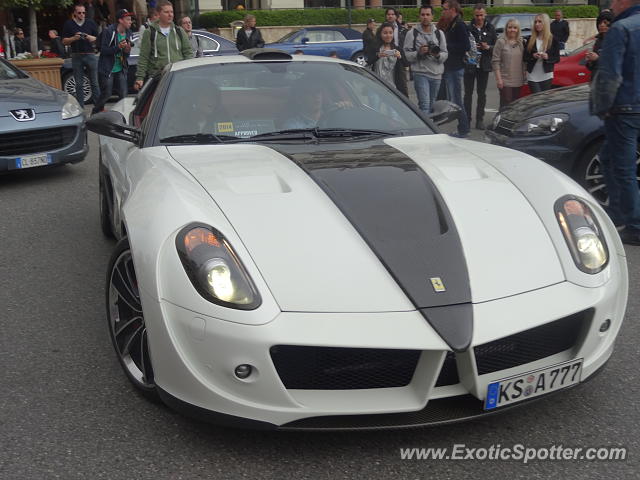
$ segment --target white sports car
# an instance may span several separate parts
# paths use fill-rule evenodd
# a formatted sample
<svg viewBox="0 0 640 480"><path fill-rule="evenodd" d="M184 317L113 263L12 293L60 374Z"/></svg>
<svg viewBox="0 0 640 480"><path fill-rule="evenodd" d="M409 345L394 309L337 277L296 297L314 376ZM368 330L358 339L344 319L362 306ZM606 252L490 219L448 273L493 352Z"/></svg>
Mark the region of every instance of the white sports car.
<svg viewBox="0 0 640 480"><path fill-rule="evenodd" d="M255 428L304 429L343 429L404 427L457 421L500 411L586 381L607 363L624 316L628 286L625 253L613 224L594 199L571 179L528 155L508 149L438 134L434 123L365 68L346 61L263 50L235 56L187 60L171 65L144 86L135 103L129 97L88 121L88 128L100 135L100 205L103 231L119 240L108 269L106 292L108 323L115 350L129 380L149 398L159 398L176 409L205 420ZM450 118L446 108L432 118Z"/></svg>

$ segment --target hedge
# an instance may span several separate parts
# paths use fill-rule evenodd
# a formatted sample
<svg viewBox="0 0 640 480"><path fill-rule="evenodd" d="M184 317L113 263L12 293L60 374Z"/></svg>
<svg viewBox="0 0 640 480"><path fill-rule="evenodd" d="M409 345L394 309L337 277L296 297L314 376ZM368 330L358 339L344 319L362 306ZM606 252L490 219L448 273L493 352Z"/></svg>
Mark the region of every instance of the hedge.
<svg viewBox="0 0 640 480"><path fill-rule="evenodd" d="M258 26L336 25L343 25L348 23L348 11L344 9L326 8L328 9L309 9L238 11L214 11L201 14L198 22L201 28L229 27L230 23L237 20L242 20L246 14L252 14L256 16ZM559 7L554 6L542 7L512 7L505 6L501 7L487 7L487 14L520 13L548 13L553 19L553 14ZM561 7L565 18L597 18L599 11L598 7L593 5L582 5L578 6L565 6ZM377 9L351 10L351 20L353 24L365 24L368 18L375 18L378 23L384 21L384 8ZM404 17L404 20L412 23L417 22L419 8L405 8L400 10ZM473 19L473 6L463 8L464 17L467 21ZM440 16L441 8L436 7L435 12L436 20Z"/></svg>

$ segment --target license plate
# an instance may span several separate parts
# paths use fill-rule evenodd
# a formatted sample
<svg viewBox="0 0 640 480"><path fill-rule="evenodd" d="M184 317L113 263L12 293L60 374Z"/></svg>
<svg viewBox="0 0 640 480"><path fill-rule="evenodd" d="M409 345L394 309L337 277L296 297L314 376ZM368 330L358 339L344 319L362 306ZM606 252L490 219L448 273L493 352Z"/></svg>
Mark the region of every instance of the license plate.
<svg viewBox="0 0 640 480"><path fill-rule="evenodd" d="M486 410L490 410L535 397L573 385L580 382L583 358L571 361L496 381L488 385L484 408Z"/></svg>
<svg viewBox="0 0 640 480"><path fill-rule="evenodd" d="M39 155L34 155L21 157L16 159L16 168L21 169L34 167L46 165L50 164L52 160L49 154L41 154Z"/></svg>

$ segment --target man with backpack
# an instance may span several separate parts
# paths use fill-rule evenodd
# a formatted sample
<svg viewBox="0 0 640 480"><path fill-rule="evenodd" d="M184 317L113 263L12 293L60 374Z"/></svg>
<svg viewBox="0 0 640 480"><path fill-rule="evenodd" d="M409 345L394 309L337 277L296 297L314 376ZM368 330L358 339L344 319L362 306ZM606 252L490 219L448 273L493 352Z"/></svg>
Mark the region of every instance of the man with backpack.
<svg viewBox="0 0 640 480"><path fill-rule="evenodd" d="M492 70L491 61L492 59L493 47L497 39L495 29L492 24L486 21L486 12L484 4L477 4L474 8L474 18L469 25L469 31L473 38L477 51L475 64L468 64L465 66L464 81L464 106L470 124L471 120L472 101L474 86L474 82L477 86L476 129L484 129L483 119L486 102L486 91L488 82L489 74Z"/></svg>
<svg viewBox="0 0 640 480"><path fill-rule="evenodd" d="M432 24L433 16L433 7L429 5L422 5L419 10L420 24L415 27L405 36L404 49L406 59L410 63L414 81L414 85L418 99L419 108L426 113L430 113L439 89L444 68L444 63L448 56L447 44L444 33L439 30Z"/></svg>
<svg viewBox="0 0 640 480"><path fill-rule="evenodd" d="M133 14L125 9L121 9L116 14L116 24L112 24L102 31L100 37L101 43L98 64L98 72L101 94L100 98L95 104L92 113L101 112L107 100L111 97L114 81L117 86L119 100L128 94L128 59L132 45L132 36L131 27Z"/></svg>
<svg viewBox="0 0 640 480"><path fill-rule="evenodd" d="M158 22L152 23L143 35L138 63L134 88L138 89L142 87L147 78L159 73L167 64L186 59L193 58L193 51L187 35L182 28L173 23L174 14L172 4L167 0L160 0L157 4L156 9L159 15Z"/></svg>

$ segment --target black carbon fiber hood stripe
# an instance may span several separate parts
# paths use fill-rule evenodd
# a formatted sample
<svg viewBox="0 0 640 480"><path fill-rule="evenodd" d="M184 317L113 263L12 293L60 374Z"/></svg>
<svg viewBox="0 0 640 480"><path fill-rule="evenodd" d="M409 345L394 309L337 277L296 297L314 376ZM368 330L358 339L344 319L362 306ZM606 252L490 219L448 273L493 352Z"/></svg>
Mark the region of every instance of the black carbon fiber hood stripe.
<svg viewBox="0 0 640 480"><path fill-rule="evenodd" d="M460 239L454 223L445 203L432 181L422 169L405 154L381 142L365 144L346 144L343 149L318 151L317 147L287 152L287 146L280 146L279 150L298 164L327 194L359 233L416 307L451 348L457 351L465 350L470 345L473 326L469 277Z"/></svg>

